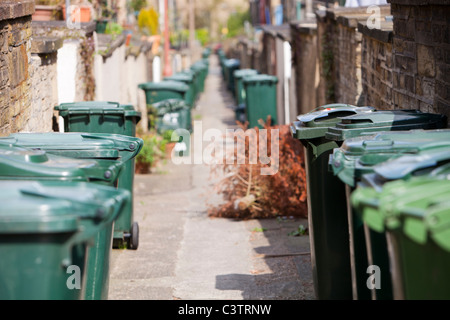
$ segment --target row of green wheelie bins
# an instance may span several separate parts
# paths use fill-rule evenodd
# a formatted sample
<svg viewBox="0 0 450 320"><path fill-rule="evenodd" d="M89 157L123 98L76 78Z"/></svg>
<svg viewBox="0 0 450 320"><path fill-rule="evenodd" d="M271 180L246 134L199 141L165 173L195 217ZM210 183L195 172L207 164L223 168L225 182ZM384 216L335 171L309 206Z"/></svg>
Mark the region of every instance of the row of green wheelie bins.
<svg viewBox="0 0 450 320"><path fill-rule="evenodd" d="M139 84L138 88L144 91L147 105L148 116L154 118L154 121L149 121L149 127L154 129L161 134L170 130L178 133L177 150L176 155L183 156L189 155L190 141L184 139L187 135L193 131L192 120L192 111L196 106L201 93L204 92L206 78L209 71L209 57L211 50L207 47L202 54L202 59L192 64L190 68L174 74L170 76L165 76L161 82L148 82Z"/></svg>
<svg viewBox="0 0 450 320"><path fill-rule="evenodd" d="M307 177L309 231L313 277L315 294L318 299L388 300L397 299L450 299L448 270L450 266L450 225L447 221L450 214L449 200L450 196L450 131L447 127L447 117L440 114L426 113L415 110L400 110L382 111L370 106L360 107L343 104L330 104L318 108L309 113L300 115L291 128L293 136L300 140L304 146Z"/></svg>
<svg viewBox="0 0 450 320"><path fill-rule="evenodd" d="M235 101L234 109L235 113L235 119L241 122L248 121L250 127L262 127L260 120L266 122L268 116L270 116L272 125L277 124L277 92L276 87L279 79L275 76L265 74L261 74L255 69L241 69L239 59L228 59L222 49L218 49L217 54L221 68L222 74L226 89L231 93Z"/></svg>
<svg viewBox="0 0 450 320"><path fill-rule="evenodd" d="M0 206L0 224L1 282L0 298L18 300L54 300L76 299L97 300L108 299L110 254L113 248L137 249L139 242L139 228L133 217L133 195L134 159L141 149L143 140L135 137L136 125L142 115L131 106L111 102L89 101L85 102L60 104L55 108L64 120L64 132L30 133L16 133L0 138L0 188L5 205Z"/></svg>

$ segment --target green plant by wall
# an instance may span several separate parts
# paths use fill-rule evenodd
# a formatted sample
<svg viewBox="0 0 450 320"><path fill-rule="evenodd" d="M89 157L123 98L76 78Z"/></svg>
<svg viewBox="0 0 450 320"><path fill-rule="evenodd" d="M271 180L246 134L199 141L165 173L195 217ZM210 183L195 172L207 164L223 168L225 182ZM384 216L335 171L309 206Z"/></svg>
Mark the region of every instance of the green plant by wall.
<svg viewBox="0 0 450 320"><path fill-rule="evenodd" d="M129 6L134 12L138 12L142 9L146 7L147 3L147 0L130 0L129 2Z"/></svg>
<svg viewBox="0 0 450 320"><path fill-rule="evenodd" d="M227 21L227 27L228 31L227 36L229 38L242 34L245 32L244 27L244 22L246 21L250 21L250 14L249 10L244 12L237 12L232 14Z"/></svg>
<svg viewBox="0 0 450 320"><path fill-rule="evenodd" d="M153 130L146 133L138 133L137 136L144 140L143 146L140 152L136 157L136 164L142 164L151 168L155 166L157 162L166 158L166 152L165 154L166 144L169 142L162 136L157 133Z"/></svg>
<svg viewBox="0 0 450 320"><path fill-rule="evenodd" d="M105 34L119 35L122 34L123 30L122 26L119 24L111 21L107 23L105 31Z"/></svg>
<svg viewBox="0 0 450 320"><path fill-rule="evenodd" d="M38 5L47 5L51 6L56 5L60 5L62 4L62 0L35 0L35 4Z"/></svg>
<svg viewBox="0 0 450 320"><path fill-rule="evenodd" d="M201 28L203 29L198 29L195 31L196 35L196 37L200 42L202 46L203 46L207 45L210 41L210 37L209 30L205 28Z"/></svg>

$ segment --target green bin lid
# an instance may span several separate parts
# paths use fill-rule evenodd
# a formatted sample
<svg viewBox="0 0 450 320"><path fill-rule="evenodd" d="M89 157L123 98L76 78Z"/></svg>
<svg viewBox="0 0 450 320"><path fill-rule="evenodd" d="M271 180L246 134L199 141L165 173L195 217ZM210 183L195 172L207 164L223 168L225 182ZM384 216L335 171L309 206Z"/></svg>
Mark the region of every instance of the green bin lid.
<svg viewBox="0 0 450 320"><path fill-rule="evenodd" d="M254 75L258 74L258 71L254 69L237 69L239 70L235 70L233 74L236 79L239 79L244 77L245 76Z"/></svg>
<svg viewBox="0 0 450 320"><path fill-rule="evenodd" d="M418 175L428 174L434 176L440 175L438 174L446 168L440 168L445 164L450 163L450 140L447 146L433 147L423 150L417 154L406 154L400 157L392 159L374 166L373 170L379 177L381 179L385 181L403 179Z"/></svg>
<svg viewBox="0 0 450 320"><path fill-rule="evenodd" d="M143 139L124 135L101 133L84 133L70 132L66 133L50 132L48 133L14 133L7 137L0 138L0 143L8 143L14 146L20 146L37 150L43 150L49 153L70 157L88 159L110 159L119 160L125 162L135 157L140 151L143 145Z"/></svg>
<svg viewBox="0 0 450 320"><path fill-rule="evenodd" d="M164 114L177 111L184 109L189 109L190 107L186 104L184 100L178 99L166 99L153 104L152 105L156 110L158 116L164 116Z"/></svg>
<svg viewBox="0 0 450 320"><path fill-rule="evenodd" d="M92 239L100 229L114 220L120 212L124 203L130 200L130 191L90 183L78 182L34 181L24 181L6 180L0 182L0 197L2 204L0 208L0 234L4 235L11 234L21 234L70 233L79 232L78 241Z"/></svg>
<svg viewBox="0 0 450 320"><path fill-rule="evenodd" d="M197 61L197 62L191 65L190 68L192 70L196 71L200 71L204 70L208 68L208 67L209 66L202 61Z"/></svg>
<svg viewBox="0 0 450 320"><path fill-rule="evenodd" d="M401 230L412 240L422 244L427 241L428 236L446 250L450 252L450 201L448 196L450 192L450 180L423 176L418 178L407 180L397 180L386 183L380 188L375 188L369 185L360 186L353 191L350 197L354 210L369 228L381 234L387 230ZM363 176L373 176L373 174Z"/></svg>
<svg viewBox="0 0 450 320"><path fill-rule="evenodd" d="M303 140L324 137L329 127L334 126L341 118L361 113L373 112L376 109L367 106L363 107L359 107L347 104L327 104L315 109L310 112L296 117L300 121L295 122L291 128L294 137Z"/></svg>
<svg viewBox="0 0 450 320"><path fill-rule="evenodd" d="M253 84L261 84L265 83L274 84L278 83L278 78L275 76L264 74L257 74L253 75L247 75L242 78L244 85Z"/></svg>
<svg viewBox="0 0 450 320"><path fill-rule="evenodd" d="M445 152L450 158L450 130L446 129L440 130L418 130L391 132L381 132L377 134L369 136L362 136L345 140L340 148L335 148L330 156L330 166L335 176L336 175L345 183L353 187L356 185L356 180L360 178L364 174L376 171L377 165L381 166L381 170L386 171L389 179L398 179L403 178L414 171L428 167L436 163L437 159L432 159L430 151L434 152L436 149L445 159ZM393 159L400 158L405 159L400 162Z"/></svg>
<svg viewBox="0 0 450 320"><path fill-rule="evenodd" d="M380 111L369 113L358 114L342 118L334 127L330 127L325 135L325 138L337 141L343 141L350 138L378 131L392 131L418 129L434 129L445 128L447 124L446 116L440 114L424 113L417 110L395 110L391 111Z"/></svg>
<svg viewBox="0 0 450 320"><path fill-rule="evenodd" d="M163 81L178 81L187 82L189 83L194 81L194 77L192 73L178 73L171 76L164 77Z"/></svg>
<svg viewBox="0 0 450 320"><path fill-rule="evenodd" d="M229 68L232 67L239 67L240 65L240 61L237 59L226 59L224 62L225 67Z"/></svg>
<svg viewBox="0 0 450 320"><path fill-rule="evenodd" d="M138 110L137 112L132 105L123 105L116 102L102 101L83 101L81 102L63 103L53 108L58 111L62 117L63 116L75 114L93 114L114 115L118 115L128 117L132 117L141 118L141 114Z"/></svg>
<svg viewBox="0 0 450 320"><path fill-rule="evenodd" d="M384 185L380 200L380 211L386 215L385 224L388 229L401 229L406 236L417 243L424 245L427 241L432 240L443 249L450 252L450 180L424 178L405 181L399 180Z"/></svg>
<svg viewBox="0 0 450 320"><path fill-rule="evenodd" d="M26 148L13 146L5 142L0 142L0 180L12 179L23 180L35 179L46 180L89 181L103 181L109 183L115 181L122 167L120 164L104 164L94 160L78 159L50 154L42 150L34 150Z"/></svg>
<svg viewBox="0 0 450 320"><path fill-rule="evenodd" d="M189 86L179 81L172 81L166 80L168 81L154 82L149 82L143 83L138 85L139 88L144 90L145 91L159 91L168 90L180 92L185 92L189 90Z"/></svg>

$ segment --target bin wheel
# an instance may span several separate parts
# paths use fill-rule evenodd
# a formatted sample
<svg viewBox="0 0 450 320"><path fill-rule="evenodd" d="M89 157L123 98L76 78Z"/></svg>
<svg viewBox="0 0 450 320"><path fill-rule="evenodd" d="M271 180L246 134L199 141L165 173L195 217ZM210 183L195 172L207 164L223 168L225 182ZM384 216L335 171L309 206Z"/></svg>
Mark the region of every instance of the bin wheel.
<svg viewBox="0 0 450 320"><path fill-rule="evenodd" d="M137 222L133 222L131 229L129 243L129 248L135 250L138 248L139 242L139 227Z"/></svg>

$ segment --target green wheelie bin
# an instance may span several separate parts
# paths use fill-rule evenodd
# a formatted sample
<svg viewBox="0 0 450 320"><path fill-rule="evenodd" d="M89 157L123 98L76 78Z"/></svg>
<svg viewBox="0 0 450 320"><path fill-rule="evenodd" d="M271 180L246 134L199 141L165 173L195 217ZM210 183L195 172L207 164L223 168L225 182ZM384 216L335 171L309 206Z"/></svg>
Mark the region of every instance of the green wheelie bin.
<svg viewBox="0 0 450 320"><path fill-rule="evenodd" d="M328 170L328 159L333 149L340 146L338 142L325 139L325 135L329 127L333 126L343 117L353 115L359 112L372 112L375 108L367 107L360 107L344 104L328 104L320 107L310 112L297 117L299 121L293 123L291 130L294 137L300 140L304 146L307 184L308 218L312 268L314 287L316 297L321 300L340 299L352 299L350 256L348 252L349 243L347 218L345 213L346 207L344 188L341 181Z"/></svg>
<svg viewBox="0 0 450 320"><path fill-rule="evenodd" d="M61 133L51 132L49 133L16 133L4 138L0 138L0 143L9 143L10 145L19 146L36 150L43 150L47 153L62 156L80 159L90 159L107 166L120 166L121 170L127 161L135 157L140 151L143 145L142 139L123 135L95 133ZM95 244L89 251L87 284L86 289L86 299L90 300L107 299L108 290L109 260L113 236L113 229L104 229L98 235ZM138 248L138 234L130 234L131 247ZM116 174L116 181L108 181L108 185L115 186L119 185L117 179L120 175ZM105 172L105 178L111 173ZM104 181L100 180L96 183L101 183ZM132 228L131 232L135 232Z"/></svg>
<svg viewBox="0 0 450 320"><path fill-rule="evenodd" d="M263 128L258 121L260 119L265 122L268 116L271 115L271 124L274 125L278 123L277 118L277 96L276 85L278 82L278 77L264 74L258 74L256 75L243 76L243 84L245 92L245 97L246 113L250 128L257 127Z"/></svg>
<svg viewBox="0 0 450 320"><path fill-rule="evenodd" d="M235 119L245 123L246 119L246 109L245 105L246 95L243 84L243 77L245 76L254 75L258 74L258 71L254 69L240 69L234 71L235 92L236 103L235 112Z"/></svg>
<svg viewBox="0 0 450 320"><path fill-rule="evenodd" d="M351 259L353 292L354 299L366 299L389 300L393 298L391 280L389 275L388 260L384 235L374 232L368 233L361 218L350 205L350 196L357 186L364 174L373 173L376 165L405 155L421 155L423 151L444 146L450 147L450 130L441 130L386 131L375 134L346 139L340 148L336 148L330 156L330 165L333 172L346 186L347 212L349 224L350 246L350 255ZM381 269L381 288L375 289L367 286L367 268L372 265L378 265ZM369 249L367 242L368 237L372 244Z"/></svg>
<svg viewBox="0 0 450 320"><path fill-rule="evenodd" d="M208 48L208 47L204 49L202 53L202 58L204 59L208 59L211 53L211 48Z"/></svg>
<svg viewBox="0 0 450 320"><path fill-rule="evenodd" d="M190 89L188 85L182 82L178 81L168 81L154 82L148 82L137 85L141 89L145 92L146 98L146 104L148 105L168 99L182 99L189 103L189 98L188 94Z"/></svg>
<svg viewBox="0 0 450 320"><path fill-rule="evenodd" d="M190 68L182 71L182 73L186 73L193 74L194 78L194 82L195 90L196 94L195 99L198 100L200 96L204 89L203 87L204 85L203 81L204 79L204 74L205 66L201 65L197 65L193 66L190 66Z"/></svg>
<svg viewBox="0 0 450 320"><path fill-rule="evenodd" d="M390 111L380 111L364 114L359 114L343 118L334 127L330 127L325 135L326 139L342 142L353 137L357 137L380 131L394 131L418 129L434 129L445 128L447 125L447 118L440 114L424 113L417 110L394 110ZM346 200L347 204L347 208L346 212L348 217L350 242L350 255L352 270L352 283L353 299L371 299L371 291L366 285L366 281L367 256L362 222L352 212L349 202ZM345 190L347 200L353 190L351 185L345 184ZM379 146L381 152L384 146Z"/></svg>
<svg viewBox="0 0 450 320"><path fill-rule="evenodd" d="M208 64L206 63L202 60L201 60L194 63L190 66L190 70L192 70L198 74L199 75L198 80L198 93L204 92L205 83L208 72Z"/></svg>
<svg viewBox="0 0 450 320"><path fill-rule="evenodd" d="M109 228L120 211L125 201L129 201L129 191L85 182L56 181L4 180L0 180L0 198L3 199L0 208L0 261L0 282L1 286L0 299L5 300L83 300L86 280L87 249L92 245L96 236L101 230Z"/></svg>
<svg viewBox="0 0 450 320"><path fill-rule="evenodd" d="M189 90L186 92L185 97L186 104L192 108L196 107L195 106L196 98L197 94L196 91L194 74L192 73L186 73L188 72L182 73L181 72L175 74L171 76L164 77L163 81L177 81L185 84L189 86Z"/></svg>
<svg viewBox="0 0 450 320"><path fill-rule="evenodd" d="M222 49L218 49L220 50L217 50L217 55L219 60L219 64L221 68L221 73L224 80L226 79L225 74L225 68L224 64L225 60L227 60L225 53Z"/></svg>
<svg viewBox="0 0 450 320"><path fill-rule="evenodd" d="M226 87L235 97L235 85L234 72L240 68L240 61L237 59L226 59L224 62L224 67L225 77Z"/></svg>
<svg viewBox="0 0 450 320"><path fill-rule="evenodd" d="M141 113L135 110L132 105L123 105L116 102L88 101L83 102L63 103L54 108L59 111L59 115L64 119L64 132L77 132L100 133L115 134L136 137L136 126L141 118ZM132 196L132 200L126 204L126 208L114 223L114 247L122 247L125 245L132 249L136 249L132 243L138 243L139 228L138 223L133 221L133 187L135 167L135 159L133 158L124 164L118 180L118 187L130 191ZM134 239L130 239L130 235L135 235Z"/></svg>
<svg viewBox="0 0 450 320"><path fill-rule="evenodd" d="M60 184L71 182L89 182L98 186L105 185L112 187L114 183L117 179L122 168L122 164L117 162L113 163L106 160L100 161L85 159L78 159L50 154L42 150L34 150L30 148L18 147L8 142L12 139L0 140L0 180L52 181L56 181ZM111 244L114 220L105 227L100 230L94 238L94 241L89 249L87 260L87 274L85 284L85 289L83 293L87 299L106 299L108 293L109 273L109 254L111 250ZM113 216L116 220L117 215Z"/></svg>
<svg viewBox="0 0 450 320"><path fill-rule="evenodd" d="M396 180L379 185L379 189L368 186L361 186L354 191L351 198L353 206L360 212L365 223L370 229L385 235L387 244L390 272L392 279L394 300L446 300L450 299L449 275L448 271L450 267L450 242L448 218L450 211L450 202L449 197L450 191L449 168L447 163L446 174L433 176L424 175L406 180Z"/></svg>
<svg viewBox="0 0 450 320"><path fill-rule="evenodd" d="M187 106L183 100L177 99L169 99L153 104L153 107L156 109L157 117L155 125L158 133L162 134L166 131L171 130L176 131L182 129L186 130L186 133L191 133L193 129L192 126L191 109ZM178 156L186 156L190 154L190 141L187 136L187 134L180 134L178 143L177 144Z"/></svg>

